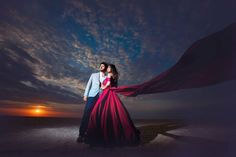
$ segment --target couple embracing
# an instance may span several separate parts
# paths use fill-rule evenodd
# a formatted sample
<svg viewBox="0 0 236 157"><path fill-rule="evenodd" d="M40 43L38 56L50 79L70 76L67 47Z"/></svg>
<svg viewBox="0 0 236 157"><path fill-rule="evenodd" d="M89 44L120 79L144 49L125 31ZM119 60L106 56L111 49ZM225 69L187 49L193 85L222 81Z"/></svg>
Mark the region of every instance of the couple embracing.
<svg viewBox="0 0 236 157"><path fill-rule="evenodd" d="M128 112L116 93L115 91L108 89L112 88L117 87L118 83L118 73L115 65L102 62L99 67L99 72L91 75L87 84L84 95L84 101L86 101L84 112L80 126L79 137L77 138L77 142L83 142L88 144L92 146L105 146L109 147L116 146L131 146L138 145L140 141L140 133L135 127L130 117Z"/></svg>

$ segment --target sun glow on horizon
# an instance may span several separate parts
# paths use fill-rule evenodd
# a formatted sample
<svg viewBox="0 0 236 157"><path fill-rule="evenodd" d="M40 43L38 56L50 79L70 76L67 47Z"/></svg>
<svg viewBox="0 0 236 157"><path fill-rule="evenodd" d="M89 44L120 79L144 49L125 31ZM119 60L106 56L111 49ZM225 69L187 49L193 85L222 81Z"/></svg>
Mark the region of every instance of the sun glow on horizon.
<svg viewBox="0 0 236 157"><path fill-rule="evenodd" d="M31 117L79 117L80 113L78 113L66 111L53 107L43 104L27 104L27 105L20 107L12 107L0 108L0 115L18 116Z"/></svg>
<svg viewBox="0 0 236 157"><path fill-rule="evenodd" d="M40 113L42 111L40 109L36 109L35 111L36 113Z"/></svg>
<svg viewBox="0 0 236 157"><path fill-rule="evenodd" d="M31 108L31 113L36 116L42 116L46 114L46 107L41 105L37 105L39 106L33 106L32 110Z"/></svg>

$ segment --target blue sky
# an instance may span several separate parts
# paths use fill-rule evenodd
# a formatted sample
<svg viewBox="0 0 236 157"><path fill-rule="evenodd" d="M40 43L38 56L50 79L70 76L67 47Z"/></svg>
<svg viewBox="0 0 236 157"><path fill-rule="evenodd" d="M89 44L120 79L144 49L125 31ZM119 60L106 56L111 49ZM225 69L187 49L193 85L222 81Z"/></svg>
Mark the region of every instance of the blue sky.
<svg viewBox="0 0 236 157"><path fill-rule="evenodd" d="M0 31L1 52L6 58L1 72L2 92L0 99L1 109L12 108L23 108L28 105L37 104L42 104L59 112L65 111L74 115L80 116L83 109L83 103L81 97L90 74L97 71L98 64L103 61L115 64L120 72L120 85L140 83L149 79L168 69L174 65L192 43L224 28L236 21L236 2L232 0L172 0L168 1L154 0L119 0L112 1L106 0L102 1L94 0L54 0L50 1L44 0L40 1L34 0L30 1L26 0L19 1L15 0L2 1L0 9L1 18ZM122 98L133 116L140 118L149 118L161 116L179 115L182 107L198 105L194 102L202 97L204 101L199 103L207 105L219 102L203 95L202 90L207 91L210 96L220 91L229 89L225 87L235 86L235 82L229 82L218 86L200 89L186 90L148 96L140 96L136 98ZM194 95L191 99L185 98L190 92ZM229 99L227 94L222 100ZM236 90L232 88L229 93ZM179 105L180 101L183 105Z"/></svg>

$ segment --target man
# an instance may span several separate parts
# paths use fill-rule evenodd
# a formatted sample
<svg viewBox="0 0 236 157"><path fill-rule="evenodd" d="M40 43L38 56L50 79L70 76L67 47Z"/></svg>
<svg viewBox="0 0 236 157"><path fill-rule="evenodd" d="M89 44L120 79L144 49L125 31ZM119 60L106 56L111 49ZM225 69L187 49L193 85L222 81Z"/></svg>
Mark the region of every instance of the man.
<svg viewBox="0 0 236 157"><path fill-rule="evenodd" d="M100 72L95 73L91 74L91 75L88 82L87 83L83 99L86 103L83 115L82 120L80 125L79 136L77 139L77 142L84 142L85 137L90 115L91 112L93 107L98 99L100 90L100 85L105 79L106 78L105 73L108 66L108 64L104 62L102 62L101 64L100 62L99 70Z"/></svg>

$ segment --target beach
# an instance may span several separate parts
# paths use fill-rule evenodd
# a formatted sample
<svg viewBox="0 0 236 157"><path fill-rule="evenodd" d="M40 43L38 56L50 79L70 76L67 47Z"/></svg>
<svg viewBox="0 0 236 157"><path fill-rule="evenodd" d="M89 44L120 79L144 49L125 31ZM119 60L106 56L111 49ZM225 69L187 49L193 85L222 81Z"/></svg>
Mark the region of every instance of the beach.
<svg viewBox="0 0 236 157"><path fill-rule="evenodd" d="M205 156L228 157L234 156L235 152L233 148L235 145L235 128L229 125L225 126L214 125L197 123L191 124L182 120L167 119L149 120L134 120L136 127L140 130L142 143L138 146L134 147L105 148L101 147L91 147L85 144L76 142L79 130L80 119L74 118L43 118L35 117L37 118L23 117L10 117L2 116L0 122L1 126L0 155L2 157L35 156L33 157L42 156L58 156L56 157L67 156L71 157L78 156L82 157L95 156L99 157L102 156L144 156L193 157Z"/></svg>

